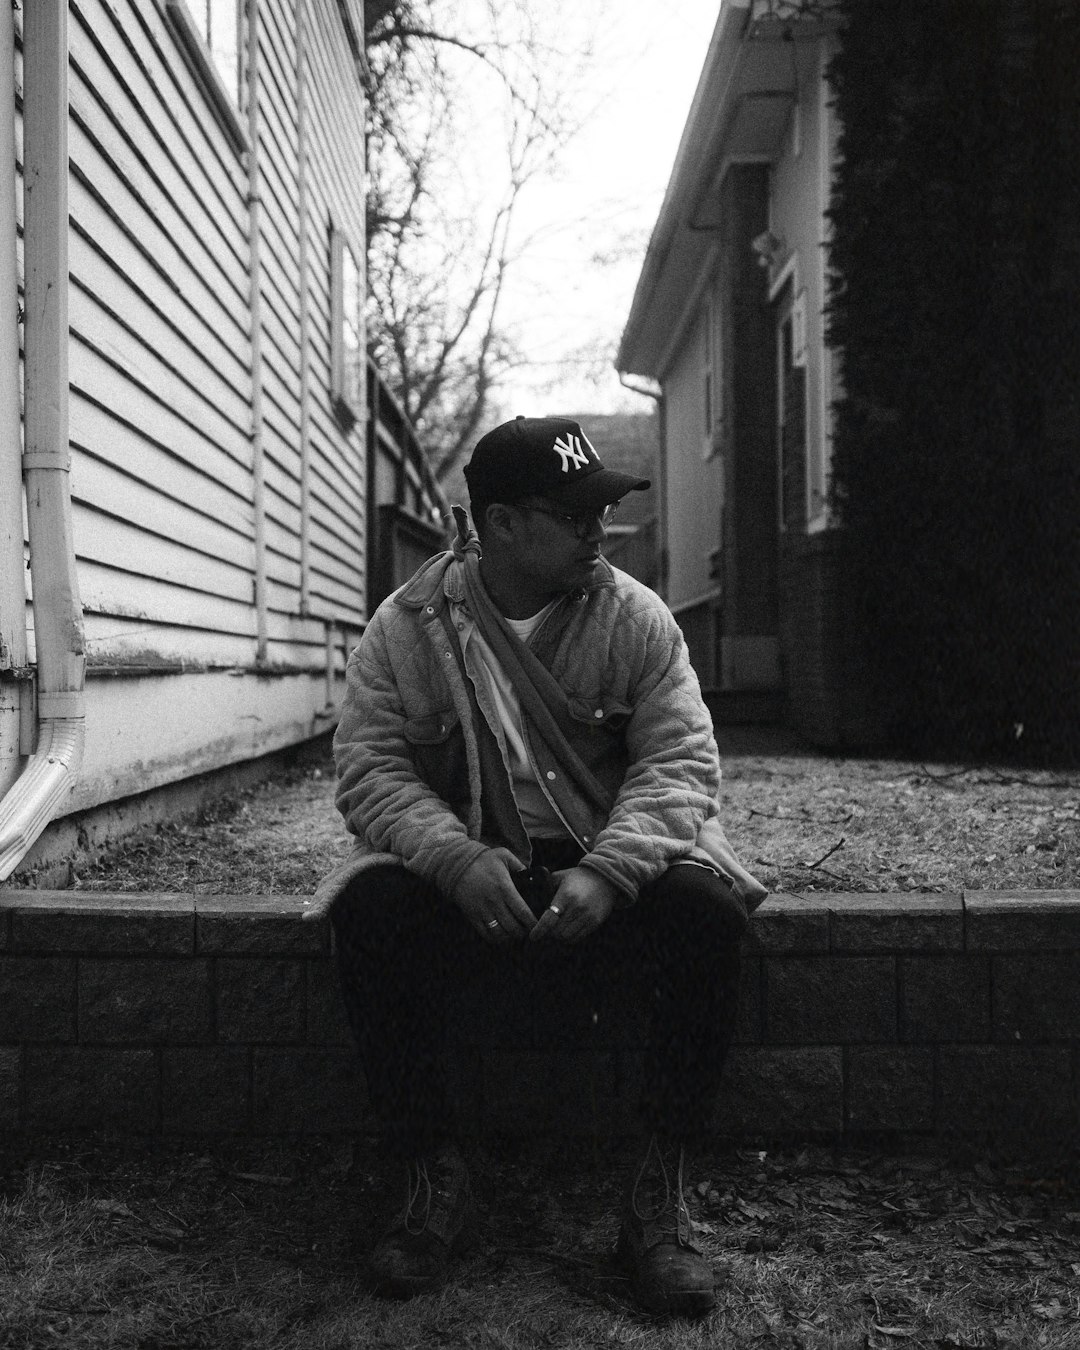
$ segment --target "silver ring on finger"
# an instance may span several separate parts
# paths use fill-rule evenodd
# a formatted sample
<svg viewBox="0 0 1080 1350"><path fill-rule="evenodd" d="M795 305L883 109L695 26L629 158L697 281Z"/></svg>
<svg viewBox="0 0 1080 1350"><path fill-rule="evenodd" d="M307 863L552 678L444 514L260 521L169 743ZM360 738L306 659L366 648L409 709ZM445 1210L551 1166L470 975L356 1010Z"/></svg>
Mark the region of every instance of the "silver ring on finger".
<svg viewBox="0 0 1080 1350"><path fill-rule="evenodd" d="M555 915L556 917L560 916L562 912L558 906L552 903L549 907L551 913Z"/></svg>
<svg viewBox="0 0 1080 1350"><path fill-rule="evenodd" d="M490 930L494 930L500 926L498 919L493 919L487 922L487 928Z"/></svg>

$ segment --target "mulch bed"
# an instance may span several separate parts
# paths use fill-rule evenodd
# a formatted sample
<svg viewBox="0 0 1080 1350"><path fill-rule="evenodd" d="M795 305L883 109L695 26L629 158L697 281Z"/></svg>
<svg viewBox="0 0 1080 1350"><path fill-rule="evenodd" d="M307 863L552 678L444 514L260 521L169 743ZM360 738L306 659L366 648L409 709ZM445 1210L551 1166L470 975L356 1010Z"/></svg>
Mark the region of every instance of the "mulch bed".
<svg viewBox="0 0 1080 1350"><path fill-rule="evenodd" d="M797 893L1063 889L1080 889L1080 770L1073 773L821 755L799 746L791 737L763 728L719 732L724 773L721 794L724 826L744 862L772 891ZM347 850L349 841L333 804L334 766L329 761L287 772L251 790L208 804L200 818L176 821L140 831L76 867L73 884L79 890L237 894L309 894L328 867Z"/></svg>

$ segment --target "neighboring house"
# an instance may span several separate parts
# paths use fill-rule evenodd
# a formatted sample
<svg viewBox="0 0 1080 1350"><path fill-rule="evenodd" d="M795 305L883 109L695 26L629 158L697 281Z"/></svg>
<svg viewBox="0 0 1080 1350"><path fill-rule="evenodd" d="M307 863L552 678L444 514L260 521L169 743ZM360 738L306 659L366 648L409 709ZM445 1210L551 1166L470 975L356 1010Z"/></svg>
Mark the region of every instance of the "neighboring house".
<svg viewBox="0 0 1080 1350"><path fill-rule="evenodd" d="M663 391L661 546L666 563L665 597L685 630L703 686L735 696L773 694L776 710L787 701L796 725L829 738L819 707L825 656L817 603L828 565L828 475L835 374L824 333L826 215L837 132L824 75L838 39L827 18L798 16L798 6L767 0L724 0L618 352L618 370L658 381Z"/></svg>
<svg viewBox="0 0 1080 1350"><path fill-rule="evenodd" d="M69 6L34 2L0 16L0 107L8 109L0 147L0 314L25 309L22 361L13 321L0 336L0 752L0 881L11 872L48 821L302 742L334 724L347 652L379 596L440 544L445 504L401 411L365 362L363 13L360 0L93 0ZM23 447L20 457L19 394L24 392ZM23 480L29 548L24 564Z"/></svg>

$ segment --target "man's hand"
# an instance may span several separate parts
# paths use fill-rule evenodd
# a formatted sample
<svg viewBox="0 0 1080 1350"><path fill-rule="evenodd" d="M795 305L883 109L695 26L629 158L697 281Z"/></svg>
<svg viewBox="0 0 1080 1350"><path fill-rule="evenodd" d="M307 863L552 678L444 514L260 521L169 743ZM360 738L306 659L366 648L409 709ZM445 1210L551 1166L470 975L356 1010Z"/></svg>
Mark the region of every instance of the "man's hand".
<svg viewBox="0 0 1080 1350"><path fill-rule="evenodd" d="M559 879L559 886L551 903L529 935L531 942L553 938L570 943L577 943L585 939L606 921L617 903L619 892L615 886L592 869L577 867L553 874Z"/></svg>
<svg viewBox="0 0 1080 1350"><path fill-rule="evenodd" d="M450 897L480 936L490 943L521 941L535 928L537 921L513 884L511 873L522 869L522 865L513 853L503 848L494 848L479 856L460 877Z"/></svg>

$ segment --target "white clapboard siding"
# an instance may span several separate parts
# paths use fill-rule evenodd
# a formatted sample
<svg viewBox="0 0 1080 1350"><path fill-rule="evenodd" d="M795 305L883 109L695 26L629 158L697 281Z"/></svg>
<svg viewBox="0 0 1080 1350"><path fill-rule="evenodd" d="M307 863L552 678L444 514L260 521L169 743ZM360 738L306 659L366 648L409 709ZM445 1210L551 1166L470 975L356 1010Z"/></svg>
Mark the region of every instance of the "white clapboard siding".
<svg viewBox="0 0 1080 1350"><path fill-rule="evenodd" d="M204 439L189 438L183 457L175 452L172 441L153 440L143 430L118 417L114 408L91 400L79 387L73 387L70 402L71 440L77 447L113 462L121 470L158 486L160 491L178 500L196 502L215 518L254 539L254 509L251 499L251 469L214 450ZM95 384L95 393L109 395Z"/></svg>
<svg viewBox="0 0 1080 1350"><path fill-rule="evenodd" d="M85 757L68 809L76 811L265 754L295 744L327 726L325 676L322 672L255 681L226 671L124 679L96 678L88 680Z"/></svg>
<svg viewBox="0 0 1080 1350"><path fill-rule="evenodd" d="M150 129L173 162L199 187L204 201L211 195L225 205L229 216L221 221L222 232L235 236L237 253L242 257L246 226L243 192L247 177L240 158L208 110L206 95L180 55L175 35L156 0L70 0L70 48L78 53L80 33L84 33L103 56L125 93L122 101L126 112Z"/></svg>
<svg viewBox="0 0 1080 1350"><path fill-rule="evenodd" d="M73 412L80 399L95 406L129 432L183 460L204 477L211 477L251 501L251 444L234 428L228 428L228 437L222 440L223 427L194 427L162 400L160 391L144 389L129 378L121 367L106 359L83 340L71 342L69 349ZM108 433L102 428L101 444L108 444Z"/></svg>
<svg viewBox="0 0 1080 1350"><path fill-rule="evenodd" d="M250 539L236 530L220 523L201 509L164 495L156 487L122 473L113 465L90 455L74 454L71 471L73 500L102 512L118 516L146 532L163 536L191 550L242 568L251 565L252 544Z"/></svg>
<svg viewBox="0 0 1080 1350"><path fill-rule="evenodd" d="M106 173L100 162L86 169L73 161L70 200L73 255L82 250L96 255L122 272L131 291L203 364L211 364L221 379L246 400L250 381L250 338L248 330L234 323L232 315L219 305L200 280L198 291L186 276L187 290L182 292L174 275L165 269L141 236L115 218L115 210L98 185ZM117 184L112 200L121 187Z"/></svg>
<svg viewBox="0 0 1080 1350"><path fill-rule="evenodd" d="M201 639L206 641L204 657L207 666L236 664L225 659L229 648L214 646L214 637L223 634L252 643L256 635L255 616L251 606L155 581L137 574L119 573L112 568L86 563L80 577L85 618L89 661L98 666L104 663L103 653L123 642L130 645L136 633L163 653L168 643L174 642L178 651ZM293 646L295 653L306 652L308 665L322 667L325 660L325 624L320 620L289 613L290 589L270 584L271 611L268 625L270 641ZM244 661L250 663L252 648L243 646ZM124 601L116 598L122 592Z"/></svg>
<svg viewBox="0 0 1080 1350"><path fill-rule="evenodd" d="M90 67L95 51L101 55L108 73L116 80L110 98L121 124L130 127L130 137L156 169L171 180L171 196L182 206L194 209L220 259L230 254L242 264L247 256L245 189L246 175L243 165L207 112L206 100L180 59L175 37L164 22L153 0L106 4L99 0L71 0L70 40L73 57ZM108 76L98 68L92 78L106 82Z"/></svg>
<svg viewBox="0 0 1080 1350"><path fill-rule="evenodd" d="M129 284L123 270L126 259L114 264L85 244L78 231L71 231L70 308L71 330L126 370L146 388L164 395L175 409L191 423L202 426L210 415L228 422L240 435L246 435L251 416L241 390L220 374L216 366L171 325Z"/></svg>
<svg viewBox="0 0 1080 1350"><path fill-rule="evenodd" d="M330 41L337 8L335 0L311 0L308 44L308 124L310 135L307 182L311 205L309 224L309 255L318 263L312 267L310 293L312 342L311 369L313 396L311 413L312 511L312 598L321 605L348 602L350 618L361 619L366 611L363 594L365 527L362 427L343 435L330 403L330 307L329 224L346 231L361 257L364 239L363 198L357 187L362 182L363 109L344 95L354 76L346 46ZM343 598L327 576L346 539L356 540L347 560L356 568L359 583ZM327 222L320 232L315 222ZM323 526L329 537L323 536L317 526ZM341 109L350 110L352 121Z"/></svg>
<svg viewBox="0 0 1080 1350"><path fill-rule="evenodd" d="M248 667L254 658L255 638L192 627L154 625L143 621L89 611L84 616L88 666L124 666L179 665L191 668Z"/></svg>
<svg viewBox="0 0 1080 1350"><path fill-rule="evenodd" d="M80 560L85 559L190 588L193 592L229 598L248 604L253 602L253 581L250 567L239 567L193 550L166 537L148 532L113 513L102 512L76 499L73 504L75 538Z"/></svg>
<svg viewBox="0 0 1080 1350"><path fill-rule="evenodd" d="M72 90L69 135L72 177L114 211L118 226L158 275L158 281L183 302L201 330L214 335L240 358L245 369L249 369L250 328L241 257L216 257L207 233L196 229L170 194L169 187L157 170L162 166L148 163L113 122L108 106L103 111L97 98L75 85Z"/></svg>
<svg viewBox="0 0 1080 1350"><path fill-rule="evenodd" d="M287 557L300 557L297 545L301 524L301 511L293 492L297 485L290 479L283 484L289 492L287 496L279 492L268 476L265 505L266 539L268 547Z"/></svg>
<svg viewBox="0 0 1080 1350"><path fill-rule="evenodd" d="M258 267L261 331L252 335L252 251L249 167L186 56L163 0L69 0L70 395L73 525L88 660L86 753L69 812L297 743L333 724L328 693L340 698L346 656L365 620L367 482L363 424L344 429L331 402L331 231L344 230L360 260L364 245L364 110L362 86L342 16L360 9L334 0L305 0L306 192L301 193L295 0L258 0L260 85L257 151L260 177ZM256 611L256 537L265 543L264 611ZM308 539L308 611L300 614L302 536ZM307 252L307 316L301 314L300 235ZM262 519L256 519L256 436L261 437ZM310 387L305 410L300 378L305 334ZM16 115L17 168L21 174L21 117ZM256 375L261 387L261 422L255 425ZM242 140L248 136L247 113L237 115ZM22 88L21 49L16 52L17 88Z"/></svg>
<svg viewBox="0 0 1080 1350"><path fill-rule="evenodd" d="M194 590L188 586L162 581L139 572L125 571L87 559L80 566L80 593L85 612L139 620L154 628L196 628L254 638L256 633L255 615L249 597L232 599Z"/></svg>
<svg viewBox="0 0 1080 1350"><path fill-rule="evenodd" d="M128 423L184 458L192 441L207 441L235 463L251 466L251 444L240 428L171 373L152 351L137 347L134 338L109 323L108 317L72 282L72 336L69 359L74 387L127 414ZM121 396L116 405L107 402L109 388ZM142 378L136 378L135 362L142 368ZM220 476L227 480L228 466L223 466ZM94 374L104 378L94 383ZM109 335L116 341L108 344Z"/></svg>

